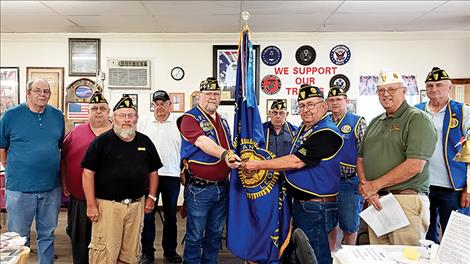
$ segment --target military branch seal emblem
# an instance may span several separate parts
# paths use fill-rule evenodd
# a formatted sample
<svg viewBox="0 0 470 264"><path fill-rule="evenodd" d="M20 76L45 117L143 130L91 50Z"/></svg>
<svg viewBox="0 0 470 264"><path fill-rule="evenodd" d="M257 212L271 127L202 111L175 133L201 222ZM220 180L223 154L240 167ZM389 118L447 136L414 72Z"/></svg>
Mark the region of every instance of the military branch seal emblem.
<svg viewBox="0 0 470 264"><path fill-rule="evenodd" d="M270 66L274 66L278 64L281 61L282 57L282 53L280 49L278 47L274 46L269 46L265 48L264 48L261 55L262 60L265 65Z"/></svg>
<svg viewBox="0 0 470 264"><path fill-rule="evenodd" d="M298 63L304 66L310 65L311 64L315 61L316 57L316 52L314 48L308 45L304 45L304 46L299 47L296 52L296 59Z"/></svg>
<svg viewBox="0 0 470 264"><path fill-rule="evenodd" d="M338 86L343 89L344 93L345 93L349 90L350 86L350 82L346 75L340 74L336 74L338 75L335 75L331 78L329 83L330 87L337 86Z"/></svg>
<svg viewBox="0 0 470 264"><path fill-rule="evenodd" d="M454 117L452 117L450 123L450 128L454 128L458 127L459 123L458 119Z"/></svg>
<svg viewBox="0 0 470 264"><path fill-rule="evenodd" d="M281 87L281 82L280 78L275 75L266 75L262 80L261 84L262 90L265 94L270 95L276 94L276 93L280 91Z"/></svg>
<svg viewBox="0 0 470 264"><path fill-rule="evenodd" d="M352 127L349 125L345 125L343 126L342 126L340 130L342 130L340 131L346 134L350 133L352 131Z"/></svg>
<svg viewBox="0 0 470 264"><path fill-rule="evenodd" d="M279 172L275 171L261 170L253 172L249 172L239 168L240 174L240 180L243 186L246 190L246 195L248 199L256 199L270 193L273 187L277 183L279 176ZM240 150L240 158L243 160L269 160L274 158L275 156L273 153L265 149L259 148L258 147L256 142L250 139L241 139Z"/></svg>
<svg viewBox="0 0 470 264"><path fill-rule="evenodd" d="M351 58L351 54L350 50L347 46L343 45L338 45L334 47L333 47L331 51L330 52L330 61L336 65L343 65L347 63L350 59Z"/></svg>

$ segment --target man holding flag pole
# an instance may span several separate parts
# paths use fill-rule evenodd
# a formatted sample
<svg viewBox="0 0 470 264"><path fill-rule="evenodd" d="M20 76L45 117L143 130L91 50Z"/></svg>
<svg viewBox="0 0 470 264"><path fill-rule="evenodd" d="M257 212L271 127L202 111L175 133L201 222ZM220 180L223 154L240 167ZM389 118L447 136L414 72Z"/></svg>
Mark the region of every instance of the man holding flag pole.
<svg viewBox="0 0 470 264"><path fill-rule="evenodd" d="M289 241L290 231L290 220L289 207L286 197L286 186L278 171L262 171L254 173L247 173L241 170L232 170L230 182L229 203L227 234L227 246L233 254L246 261L260 263L279 263L283 252ZM262 124L257 104L254 89L254 54L250 36L250 31L246 23L249 14L245 12L241 15L245 21L244 29L240 34L240 39L239 43L235 97L234 146L235 152L244 160L252 159L267 160L274 158L274 154L266 149Z"/></svg>
<svg viewBox="0 0 470 264"><path fill-rule="evenodd" d="M300 87L298 98L298 103L302 122L289 155L270 160L252 159L243 163L241 167L244 173L258 175L266 170L285 171L289 190L294 198L293 209L293 229L299 228L305 232L315 253L318 263L325 264L332 262L328 239L328 234L331 230L335 222L335 214L337 209L336 196L339 190L340 176L340 154L343 143L343 139L338 129L327 113L327 105L323 97L323 93L318 87L305 84Z"/></svg>

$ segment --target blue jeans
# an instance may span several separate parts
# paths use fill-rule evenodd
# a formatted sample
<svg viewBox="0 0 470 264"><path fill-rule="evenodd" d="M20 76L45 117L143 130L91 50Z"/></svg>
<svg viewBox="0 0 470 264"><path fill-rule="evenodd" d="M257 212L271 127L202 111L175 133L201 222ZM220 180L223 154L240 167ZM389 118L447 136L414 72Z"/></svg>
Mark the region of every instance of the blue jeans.
<svg viewBox="0 0 470 264"><path fill-rule="evenodd" d="M54 262L54 232L57 226L58 220L58 215L61 204L61 186L51 190L42 192L35 192L29 193L6 190L6 204L8 215L8 231L15 232L22 236L26 236L28 240L26 245L29 246L30 231L33 219L36 219L36 228L38 244L38 255L40 264L49 264Z"/></svg>
<svg viewBox="0 0 470 264"><path fill-rule="evenodd" d="M313 249L319 264L330 264L332 261L329 245L328 234L332 229L337 221L336 219L337 207L337 202L324 202L302 201L294 200L293 207L293 230L298 228L302 229L308 238Z"/></svg>
<svg viewBox="0 0 470 264"><path fill-rule="evenodd" d="M426 239L434 241L435 243L439 243L439 232L438 222L440 223L443 234L445 230L451 213L451 212L456 210L467 215L470 215L469 208L460 208L460 192L452 189L436 186L431 186L430 189L429 199L430 201L430 225L428 231L426 235Z"/></svg>
<svg viewBox="0 0 470 264"><path fill-rule="evenodd" d="M353 177L341 178L340 185L340 189L339 193L337 197L338 201L338 215L339 225L341 229L346 232L353 233L357 232L359 230L360 220L359 214L361 211L363 203L363 198L358 192L358 183L359 181L357 176Z"/></svg>
<svg viewBox="0 0 470 264"><path fill-rule="evenodd" d="M185 203L187 214L187 219L186 234L184 252L184 263L202 263L206 264L217 263L217 258L220 250L221 242L221 238L224 226L226 224L228 201L228 184L222 185L208 185L204 187L200 187L190 183L185 190ZM201 246L202 248L202 257L201 254Z"/></svg>
<svg viewBox="0 0 470 264"><path fill-rule="evenodd" d="M164 219L162 241L162 246L165 254L175 253L177 245L177 203L180 187L179 177L164 176L160 176L158 188L156 196L157 196L157 200L156 204L157 206L160 192L162 196L162 200ZM154 243L156 234L155 219L156 208L150 213L144 215L144 225L141 238L142 248L142 253L150 257L154 257Z"/></svg>

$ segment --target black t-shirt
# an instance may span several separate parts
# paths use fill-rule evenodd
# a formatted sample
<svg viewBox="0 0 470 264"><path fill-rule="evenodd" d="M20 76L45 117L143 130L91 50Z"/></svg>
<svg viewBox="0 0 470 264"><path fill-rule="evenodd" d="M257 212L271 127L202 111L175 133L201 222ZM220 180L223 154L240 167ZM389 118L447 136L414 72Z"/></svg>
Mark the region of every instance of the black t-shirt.
<svg viewBox="0 0 470 264"><path fill-rule="evenodd" d="M128 198L134 199L143 196L148 188L149 178L149 173L156 171L163 166L156 149L154 145L146 135L136 132L135 138L130 142L125 142L116 135L113 129L111 129L96 138L90 145L81 163L81 167L95 172L95 192L96 198L111 200L120 200Z"/></svg>
<svg viewBox="0 0 470 264"><path fill-rule="evenodd" d="M298 149L294 154L296 156L306 164L306 166L311 167L317 166L322 159L327 158L331 156L336 153L341 146L342 141L340 136L330 130L323 130L310 136ZM290 195L299 200L308 200L317 197L291 187L288 191ZM303 148L305 151L298 151Z"/></svg>

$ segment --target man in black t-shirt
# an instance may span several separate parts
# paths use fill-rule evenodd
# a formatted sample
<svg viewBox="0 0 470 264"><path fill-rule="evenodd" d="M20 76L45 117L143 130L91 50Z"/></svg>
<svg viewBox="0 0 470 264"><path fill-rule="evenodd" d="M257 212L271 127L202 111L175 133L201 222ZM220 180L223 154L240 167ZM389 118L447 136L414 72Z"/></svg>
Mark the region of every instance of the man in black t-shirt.
<svg viewBox="0 0 470 264"><path fill-rule="evenodd" d="M144 211L149 214L154 208L155 197L158 181L157 171L162 165L156 149L148 137L136 131L138 117L136 109L130 97L123 97L113 109L113 129L100 135L91 143L81 164L83 168L83 187L87 203L87 215L92 222L92 238L89 248L89 263L137 263L140 255L139 240ZM147 199L143 199L147 193Z"/></svg>

